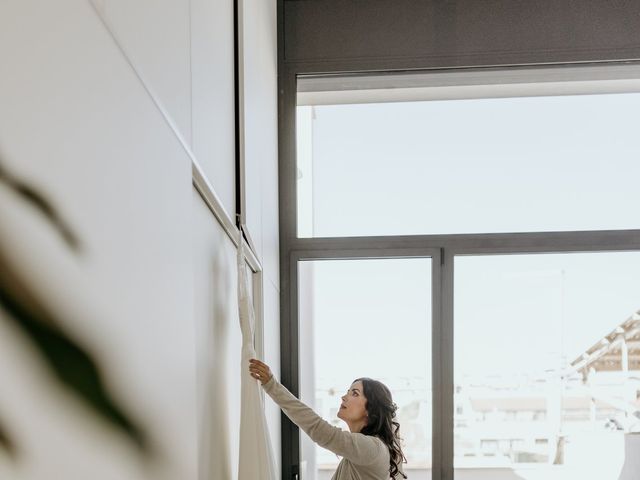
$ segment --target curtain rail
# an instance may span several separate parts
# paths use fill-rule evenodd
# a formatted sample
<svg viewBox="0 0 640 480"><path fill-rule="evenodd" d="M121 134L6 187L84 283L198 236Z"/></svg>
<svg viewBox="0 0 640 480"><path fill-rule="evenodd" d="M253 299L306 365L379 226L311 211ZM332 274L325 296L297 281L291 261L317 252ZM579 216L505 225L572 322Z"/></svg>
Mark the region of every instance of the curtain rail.
<svg viewBox="0 0 640 480"><path fill-rule="evenodd" d="M192 158L192 172L193 184L196 189L206 204L236 247L238 247L239 231L232 218L227 212L212 186L206 177L201 167L196 160ZM255 273L261 272L262 268L261 264L250 245L244 239L246 261Z"/></svg>

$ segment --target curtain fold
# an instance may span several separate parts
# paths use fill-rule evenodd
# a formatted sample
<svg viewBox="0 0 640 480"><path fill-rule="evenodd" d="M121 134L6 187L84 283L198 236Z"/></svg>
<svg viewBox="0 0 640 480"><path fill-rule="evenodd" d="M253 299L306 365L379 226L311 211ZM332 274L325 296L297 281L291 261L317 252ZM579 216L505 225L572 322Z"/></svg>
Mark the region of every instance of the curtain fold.
<svg viewBox="0 0 640 480"><path fill-rule="evenodd" d="M238 282L238 299L239 315L242 338L241 373L241 409L240 438L238 480L277 480L273 452L265 416L263 399L259 382L249 374L249 359L256 358L254 343L255 313L249 291L249 277L247 270L241 232L237 256Z"/></svg>

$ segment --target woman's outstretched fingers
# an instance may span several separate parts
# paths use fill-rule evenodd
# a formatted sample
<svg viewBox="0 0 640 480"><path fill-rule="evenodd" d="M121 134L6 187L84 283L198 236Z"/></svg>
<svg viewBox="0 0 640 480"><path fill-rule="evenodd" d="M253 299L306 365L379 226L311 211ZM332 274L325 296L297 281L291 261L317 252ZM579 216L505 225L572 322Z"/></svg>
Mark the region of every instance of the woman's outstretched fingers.
<svg viewBox="0 0 640 480"><path fill-rule="evenodd" d="M267 383L271 379L272 375L269 367L264 363L256 359L249 359L249 369L252 377L256 378L263 384Z"/></svg>

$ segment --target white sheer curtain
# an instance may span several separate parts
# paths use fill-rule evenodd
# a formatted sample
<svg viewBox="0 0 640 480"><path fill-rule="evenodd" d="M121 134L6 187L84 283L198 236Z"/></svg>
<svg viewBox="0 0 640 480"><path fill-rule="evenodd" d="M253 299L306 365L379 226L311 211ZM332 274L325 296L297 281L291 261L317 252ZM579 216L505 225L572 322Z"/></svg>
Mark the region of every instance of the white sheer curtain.
<svg viewBox="0 0 640 480"><path fill-rule="evenodd" d="M248 367L250 358L256 358L254 343L255 314L249 292L249 277L247 273L242 238L242 234L239 243L237 259L238 273L238 296L239 314L242 337L241 380L241 418L238 480L277 480L273 453L264 412L263 399L261 395L261 388L257 380L251 377Z"/></svg>

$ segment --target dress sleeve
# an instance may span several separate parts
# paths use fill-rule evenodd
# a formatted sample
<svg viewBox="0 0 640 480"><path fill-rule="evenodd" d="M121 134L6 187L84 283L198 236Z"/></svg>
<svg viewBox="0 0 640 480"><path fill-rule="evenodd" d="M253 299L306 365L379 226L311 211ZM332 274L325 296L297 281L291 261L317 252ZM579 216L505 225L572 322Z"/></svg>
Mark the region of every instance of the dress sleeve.
<svg viewBox="0 0 640 480"><path fill-rule="evenodd" d="M293 395L273 377L262 386L272 399L279 405L283 412L317 444L347 459L355 464L362 465L370 464L384 452L384 446L379 439L359 433L352 433L333 426L327 422L306 405Z"/></svg>

